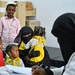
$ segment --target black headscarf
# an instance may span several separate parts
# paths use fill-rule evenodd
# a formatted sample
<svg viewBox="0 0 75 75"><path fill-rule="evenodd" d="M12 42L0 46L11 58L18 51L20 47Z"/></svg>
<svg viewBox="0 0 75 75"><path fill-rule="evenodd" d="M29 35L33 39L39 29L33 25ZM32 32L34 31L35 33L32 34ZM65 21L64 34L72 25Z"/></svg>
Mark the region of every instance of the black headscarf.
<svg viewBox="0 0 75 75"><path fill-rule="evenodd" d="M66 13L58 17L55 21L53 25L53 27L51 31L53 35L59 38L71 41L75 41L75 14L73 13Z"/></svg>
<svg viewBox="0 0 75 75"><path fill-rule="evenodd" d="M25 42L25 44L32 38L33 34L33 30L28 26L23 26L25 27L22 27L19 33L15 39L14 43L15 42L21 43L19 42L23 41ZM26 37L22 37L23 35L27 35L28 34L32 34L30 36Z"/></svg>

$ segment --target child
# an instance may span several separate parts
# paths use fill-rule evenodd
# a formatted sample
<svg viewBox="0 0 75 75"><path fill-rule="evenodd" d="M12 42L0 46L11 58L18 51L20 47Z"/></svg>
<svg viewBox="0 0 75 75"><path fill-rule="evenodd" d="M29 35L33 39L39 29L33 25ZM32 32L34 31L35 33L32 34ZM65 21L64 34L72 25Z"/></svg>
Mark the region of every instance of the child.
<svg viewBox="0 0 75 75"><path fill-rule="evenodd" d="M15 66L24 67L24 65L22 61L19 57L19 55L18 46L14 44L11 44L7 46L6 49L6 53L10 56L6 58L6 64L12 65Z"/></svg>
<svg viewBox="0 0 75 75"><path fill-rule="evenodd" d="M9 3L11 4L7 4L6 9L6 14L7 12L6 16L2 17L0 20L0 35L2 39L3 49L1 50L5 50L6 46L11 43L13 43L14 40L17 35L18 34L21 27L20 28L20 23L18 19L14 17L14 14L16 10L16 5L13 3Z"/></svg>

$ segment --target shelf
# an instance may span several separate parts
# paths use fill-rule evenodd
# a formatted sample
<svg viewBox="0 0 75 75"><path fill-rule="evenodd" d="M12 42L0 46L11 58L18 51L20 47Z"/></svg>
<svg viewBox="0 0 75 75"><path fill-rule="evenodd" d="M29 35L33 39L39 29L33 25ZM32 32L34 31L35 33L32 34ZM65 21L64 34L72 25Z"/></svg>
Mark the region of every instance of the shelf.
<svg viewBox="0 0 75 75"><path fill-rule="evenodd" d="M26 11L26 16L36 16L36 8L32 8L34 9L31 11Z"/></svg>

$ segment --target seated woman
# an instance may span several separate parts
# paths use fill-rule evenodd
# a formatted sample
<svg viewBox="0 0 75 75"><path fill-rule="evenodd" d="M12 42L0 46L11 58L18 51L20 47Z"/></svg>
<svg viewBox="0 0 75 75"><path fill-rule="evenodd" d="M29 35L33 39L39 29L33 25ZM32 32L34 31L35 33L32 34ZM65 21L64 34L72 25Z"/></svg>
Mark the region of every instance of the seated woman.
<svg viewBox="0 0 75 75"><path fill-rule="evenodd" d="M20 58L22 58L23 62L24 62L25 66L30 67L36 64L38 64L42 63L46 66L50 67L50 58L47 51L46 50L44 44L44 40L45 40L43 36L42 38L42 35L43 35L41 29L41 26L40 29L40 33L41 35L42 34L41 37L40 35L34 36L33 34L34 34L32 29L30 27L26 26L24 26L20 31L19 35L16 37L15 41L16 43L16 39L19 40L17 39L21 39L19 46ZM32 46L27 49L25 48L26 46L25 45L33 38L32 37L37 39L35 40L39 40L32 45L34 46ZM38 30L37 28L36 30ZM18 42L19 42L19 41L18 40ZM42 53L42 54L41 55L41 53Z"/></svg>

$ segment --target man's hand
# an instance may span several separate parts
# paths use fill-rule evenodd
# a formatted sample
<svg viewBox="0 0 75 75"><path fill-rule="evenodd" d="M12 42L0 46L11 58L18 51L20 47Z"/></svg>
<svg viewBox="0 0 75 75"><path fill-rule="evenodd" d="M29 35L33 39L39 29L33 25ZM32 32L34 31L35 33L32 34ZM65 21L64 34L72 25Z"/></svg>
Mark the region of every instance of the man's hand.
<svg viewBox="0 0 75 75"><path fill-rule="evenodd" d="M36 66L32 66L32 72L36 70L38 67L38 65L34 65Z"/></svg>
<svg viewBox="0 0 75 75"><path fill-rule="evenodd" d="M45 70L42 68L41 68L37 70L34 70L32 75L45 75Z"/></svg>
<svg viewBox="0 0 75 75"><path fill-rule="evenodd" d="M32 75L45 75L45 70L43 68L39 68L38 70L37 67L38 67L38 65L36 65L32 67L32 73L33 73ZM37 70L36 69L37 69Z"/></svg>

